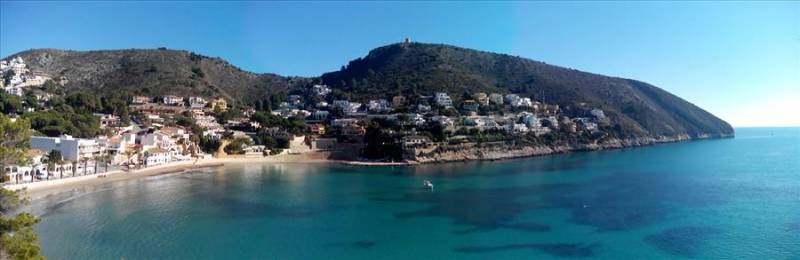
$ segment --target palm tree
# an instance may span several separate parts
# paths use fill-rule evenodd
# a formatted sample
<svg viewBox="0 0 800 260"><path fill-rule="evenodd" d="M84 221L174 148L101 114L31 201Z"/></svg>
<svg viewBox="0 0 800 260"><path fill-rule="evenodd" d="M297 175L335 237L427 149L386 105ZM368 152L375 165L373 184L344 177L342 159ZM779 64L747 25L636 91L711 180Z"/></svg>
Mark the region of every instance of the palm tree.
<svg viewBox="0 0 800 260"><path fill-rule="evenodd" d="M104 172L106 172L108 171L108 167L111 162L113 158L110 154L107 153L102 156L102 160L104 163Z"/></svg>
<svg viewBox="0 0 800 260"><path fill-rule="evenodd" d="M97 174L98 172L98 161L101 160L102 155L98 155L93 157L94 168L94 172L92 173Z"/></svg>
<svg viewBox="0 0 800 260"><path fill-rule="evenodd" d="M63 167L62 162L63 164L63 158L60 151L58 150L52 150L48 153L47 157L48 165L48 180L50 174L49 172L51 164L54 168L56 164L57 166L58 164L61 173L61 177L63 177Z"/></svg>
<svg viewBox="0 0 800 260"><path fill-rule="evenodd" d="M77 166L78 162L76 161L70 161L72 165L72 173L71 177L75 177L75 176L77 173Z"/></svg>
<svg viewBox="0 0 800 260"><path fill-rule="evenodd" d="M83 157L79 160L83 163L83 175L86 175L88 161L91 160L87 157Z"/></svg>

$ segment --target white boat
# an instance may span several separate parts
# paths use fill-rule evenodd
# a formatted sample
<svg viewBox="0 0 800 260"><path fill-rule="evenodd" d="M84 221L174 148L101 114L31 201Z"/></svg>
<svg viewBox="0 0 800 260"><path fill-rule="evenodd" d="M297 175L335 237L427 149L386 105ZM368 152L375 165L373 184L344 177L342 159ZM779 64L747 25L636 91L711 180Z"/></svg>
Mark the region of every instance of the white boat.
<svg viewBox="0 0 800 260"><path fill-rule="evenodd" d="M432 189L434 188L433 184L428 180L424 180L423 185L425 188Z"/></svg>

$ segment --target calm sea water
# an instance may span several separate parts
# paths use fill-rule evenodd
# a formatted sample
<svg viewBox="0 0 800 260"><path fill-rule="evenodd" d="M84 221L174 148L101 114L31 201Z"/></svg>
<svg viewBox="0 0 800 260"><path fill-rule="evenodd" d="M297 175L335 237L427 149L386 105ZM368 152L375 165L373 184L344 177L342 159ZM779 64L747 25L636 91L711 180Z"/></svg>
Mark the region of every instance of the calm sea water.
<svg viewBox="0 0 800 260"><path fill-rule="evenodd" d="M394 259L500 259L562 258L641 259L711 258L772 259L800 258L800 128L737 128L737 138L658 145L642 148L561 155L496 162L459 163L413 167L357 167L329 164L246 164L118 182L55 196L29 206L44 219L37 227L45 256L52 259L319 259L323 258ZM426 178L436 184L433 191L420 188Z"/></svg>

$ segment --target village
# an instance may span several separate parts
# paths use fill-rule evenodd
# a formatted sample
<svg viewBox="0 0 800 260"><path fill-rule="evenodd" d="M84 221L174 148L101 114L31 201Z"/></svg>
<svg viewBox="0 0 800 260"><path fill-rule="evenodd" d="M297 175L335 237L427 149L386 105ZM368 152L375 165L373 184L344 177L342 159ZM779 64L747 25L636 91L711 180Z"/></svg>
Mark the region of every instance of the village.
<svg viewBox="0 0 800 260"><path fill-rule="evenodd" d="M129 171L173 163L218 158L266 158L278 156L288 157L315 154L342 161L412 163L418 155L461 144L472 143L513 141L523 137L536 140L559 134L603 136L602 127L609 125L603 109L586 107L580 116L568 117L558 105L538 101L531 96L509 93L466 93L454 98L453 93L439 92L415 96L393 95L384 98L364 100L349 100L336 95L331 87L323 84L310 84L307 88L269 97L275 102L247 104L222 97L130 94L125 96L123 111L115 107L114 113L91 112L91 116L100 129L97 135L77 137L43 128L31 137L29 153L31 161L24 165L4 165L3 184L18 184L91 175L100 175L112 171ZM53 80L29 72L21 58L13 58L10 62L2 61L3 88L5 96L36 96L23 104L20 115L8 114L12 119L54 109L49 101L55 94L44 91L42 85Z"/></svg>

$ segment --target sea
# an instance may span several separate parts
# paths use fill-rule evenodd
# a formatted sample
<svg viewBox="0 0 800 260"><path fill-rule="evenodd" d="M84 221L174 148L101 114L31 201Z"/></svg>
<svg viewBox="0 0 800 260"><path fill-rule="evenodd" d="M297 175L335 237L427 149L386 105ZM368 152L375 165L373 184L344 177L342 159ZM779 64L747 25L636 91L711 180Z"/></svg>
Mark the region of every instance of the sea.
<svg viewBox="0 0 800 260"><path fill-rule="evenodd" d="M684 142L625 149L574 153L499 161L369 167L319 163L265 164L232 164L220 167L108 183L57 194L33 202L27 208L42 219L35 229L39 234L43 254L50 259L553 259L570 258L609 259L800 259L800 128L736 128L736 138ZM422 186L427 179L434 188Z"/></svg>

